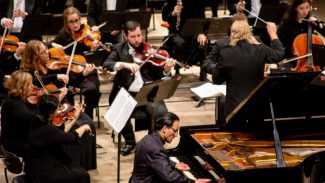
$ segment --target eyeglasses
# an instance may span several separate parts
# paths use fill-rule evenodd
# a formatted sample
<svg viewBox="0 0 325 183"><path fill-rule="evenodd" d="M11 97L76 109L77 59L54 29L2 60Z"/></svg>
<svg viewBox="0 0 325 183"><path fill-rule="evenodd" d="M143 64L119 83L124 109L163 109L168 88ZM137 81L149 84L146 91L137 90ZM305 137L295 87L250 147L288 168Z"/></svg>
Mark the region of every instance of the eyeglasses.
<svg viewBox="0 0 325 183"><path fill-rule="evenodd" d="M171 127L169 127L170 130L171 128L174 133L178 133L179 130L177 129L175 129Z"/></svg>
<svg viewBox="0 0 325 183"><path fill-rule="evenodd" d="M72 20L68 21L69 22L67 23L72 25L76 23L79 23L80 19L74 19L76 20Z"/></svg>

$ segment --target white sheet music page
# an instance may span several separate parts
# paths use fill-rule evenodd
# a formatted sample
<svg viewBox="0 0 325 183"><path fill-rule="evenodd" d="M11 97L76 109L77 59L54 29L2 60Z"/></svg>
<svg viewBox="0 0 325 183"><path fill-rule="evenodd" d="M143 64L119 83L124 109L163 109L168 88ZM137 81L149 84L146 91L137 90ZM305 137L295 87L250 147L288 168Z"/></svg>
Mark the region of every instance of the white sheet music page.
<svg viewBox="0 0 325 183"><path fill-rule="evenodd" d="M191 91L201 98L204 98L213 97L226 95L226 85L217 85L210 83L206 83L196 87L190 88Z"/></svg>
<svg viewBox="0 0 325 183"><path fill-rule="evenodd" d="M122 87L118 93L112 104L104 116L105 119L108 123L116 132L120 133L133 111L137 103L135 99Z"/></svg>

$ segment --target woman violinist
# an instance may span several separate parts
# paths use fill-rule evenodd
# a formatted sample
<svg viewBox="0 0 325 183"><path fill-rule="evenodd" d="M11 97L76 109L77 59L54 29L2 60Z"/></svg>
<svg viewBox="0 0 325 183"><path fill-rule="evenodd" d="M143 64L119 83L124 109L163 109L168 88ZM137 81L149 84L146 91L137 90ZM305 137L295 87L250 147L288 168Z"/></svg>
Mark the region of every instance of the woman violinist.
<svg viewBox="0 0 325 183"><path fill-rule="evenodd" d="M290 6L284 16L283 20L280 25L277 32L279 37L285 48L285 50L286 58L290 58L296 55L293 53L292 49L293 43L296 37L301 34L303 33L307 33L308 31L308 25L310 24L311 25L313 30L317 30L320 34L325 35L325 28L321 22L314 16L311 15L311 11L312 7L311 0L293 0ZM288 64L291 66L295 66L295 63L291 62L293 63Z"/></svg>
<svg viewBox="0 0 325 183"><path fill-rule="evenodd" d="M49 60L49 55L47 47L40 41L36 40L30 40L27 44L22 60L21 67L23 69L33 70L38 72L41 77L42 82L46 85L52 83L59 87L69 82L69 76L62 74L58 71L47 68L46 64ZM81 148L79 149L74 147L68 148L68 152L75 161L85 167L85 169L96 169L96 140L94 136L86 136L81 139ZM81 124L88 124L92 129L95 135L95 126L91 118L85 113L81 112L79 116L75 116L77 119L78 123L75 123L74 128L78 128ZM63 93L67 94L67 88L61 87L59 90ZM35 85L40 86L40 83L38 79L34 79L33 82ZM61 102L67 102L66 97ZM87 70L84 70L85 74L87 74Z"/></svg>
<svg viewBox="0 0 325 183"><path fill-rule="evenodd" d="M88 172L79 165L73 163L64 150L63 145L79 145L80 138L86 134L86 132L91 132L90 126L86 124L79 127L69 132L65 132L59 129L51 123L53 117L58 115L59 100L55 97L50 95L42 95L40 98L37 109L38 113L32 122L28 138L29 152L25 160L25 169L26 177L34 183L40 183L44 182L51 183L63 182L76 183L90 183L90 177ZM65 125L66 129L68 126L71 128L72 125Z"/></svg>
<svg viewBox="0 0 325 183"><path fill-rule="evenodd" d="M93 118L93 110L98 104L100 96L99 89L99 81L98 76L95 70L95 64L86 64L85 70L82 74L76 74L74 73L70 74L70 80L71 80L70 84L73 86L80 87L82 93L85 97L85 102L86 106L85 111L89 116L89 117ZM74 41L88 31L83 29L89 26L85 24L81 24L80 19L80 14L79 10L71 6L64 10L63 15L64 20L64 24L60 32L52 42L49 46L52 46L56 48L63 48L63 46L67 45ZM75 54L81 54L85 51L96 51L100 46L95 40L89 47L85 45L84 41L78 43L76 47ZM72 46L65 50L65 53L70 55L72 50ZM73 99L72 98L68 100L72 103Z"/></svg>

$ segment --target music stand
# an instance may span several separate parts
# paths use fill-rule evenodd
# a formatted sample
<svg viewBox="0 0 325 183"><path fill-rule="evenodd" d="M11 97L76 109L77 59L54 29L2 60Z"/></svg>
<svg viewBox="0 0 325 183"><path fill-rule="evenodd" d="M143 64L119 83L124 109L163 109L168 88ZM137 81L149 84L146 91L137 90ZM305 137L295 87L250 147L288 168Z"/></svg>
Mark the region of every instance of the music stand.
<svg viewBox="0 0 325 183"><path fill-rule="evenodd" d="M232 17L228 16L226 17L216 18L210 19L211 21L208 32L208 37L214 37L218 38L221 37L228 36L230 31L230 27L232 23Z"/></svg>
<svg viewBox="0 0 325 183"><path fill-rule="evenodd" d="M280 23L284 13L286 9L286 5L285 3L281 3L279 4L272 4L262 5L258 16L259 17L264 20L268 22L275 22L273 23L278 24ZM255 20L253 27L258 28L266 28L266 24L260 21L256 18L254 18Z"/></svg>
<svg viewBox="0 0 325 183"><path fill-rule="evenodd" d="M144 84L143 86L137 94L135 98L137 102L137 106L140 106L148 104L149 102L153 102L152 111L152 117L149 131L153 132L155 123L154 119L156 111L157 103L166 99L170 98L175 92L180 82L181 78L181 76L177 76L169 78L168 78Z"/></svg>
<svg viewBox="0 0 325 183"><path fill-rule="evenodd" d="M125 26L126 22L131 20L139 22L141 26L141 28L146 30L145 36L147 42L147 28L149 27L150 23L151 14L153 10L150 8L146 8L142 9L130 9L123 11L107 11L103 12L101 19L101 22L106 22L104 21L110 22L101 28L101 30L111 31L116 30L123 30Z"/></svg>
<svg viewBox="0 0 325 183"><path fill-rule="evenodd" d="M24 20L23 26L20 33L22 37L29 38L34 38L41 39L44 32L46 32L47 28L50 27L50 23L51 17L50 15L38 15L34 16L26 16Z"/></svg>
<svg viewBox="0 0 325 183"><path fill-rule="evenodd" d="M202 34L207 32L210 25L211 20L210 19L202 18L197 18L193 19L188 19L186 20L181 32L181 36L183 37L187 37L195 35Z"/></svg>
<svg viewBox="0 0 325 183"><path fill-rule="evenodd" d="M62 27L63 27L64 22L63 15L61 14L53 14L50 18L50 24L45 33L47 35L57 35Z"/></svg>

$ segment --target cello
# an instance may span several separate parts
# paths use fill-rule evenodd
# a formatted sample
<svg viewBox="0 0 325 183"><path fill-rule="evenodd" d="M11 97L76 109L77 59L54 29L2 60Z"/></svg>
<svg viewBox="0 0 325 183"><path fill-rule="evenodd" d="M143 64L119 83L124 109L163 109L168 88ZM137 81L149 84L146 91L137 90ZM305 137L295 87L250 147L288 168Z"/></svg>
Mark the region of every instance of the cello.
<svg viewBox="0 0 325 183"><path fill-rule="evenodd" d="M324 41L317 35L312 34L312 29L311 22L308 22L308 31L306 35L306 33L300 34L295 38L292 46L293 52L297 57L302 57L306 55L310 54L310 56L306 58L304 58L298 59L298 61L296 67L292 70L297 71L303 72L310 71L314 71L318 72L321 71L319 67L320 66L316 66L313 64L312 53L312 44L320 45L324 45Z"/></svg>

